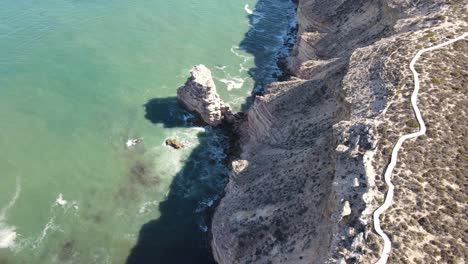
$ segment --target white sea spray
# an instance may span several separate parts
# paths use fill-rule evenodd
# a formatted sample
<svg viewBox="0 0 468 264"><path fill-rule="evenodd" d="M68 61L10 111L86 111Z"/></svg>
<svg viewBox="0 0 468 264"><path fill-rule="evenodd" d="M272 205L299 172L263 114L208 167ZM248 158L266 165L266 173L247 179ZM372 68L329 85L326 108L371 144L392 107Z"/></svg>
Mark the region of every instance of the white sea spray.
<svg viewBox="0 0 468 264"><path fill-rule="evenodd" d="M239 71L240 73L247 70L247 68L243 65L249 61L253 59L253 57L251 56L244 55L240 53L241 48L239 46L235 46L235 45L231 47L230 51L237 57L243 60L243 62L239 64L240 68Z"/></svg>
<svg viewBox="0 0 468 264"><path fill-rule="evenodd" d="M0 249L10 248L14 248L15 246L15 241L17 236L16 229L15 227L6 226L1 223L0 224Z"/></svg>
<svg viewBox="0 0 468 264"><path fill-rule="evenodd" d="M244 9L245 10L247 14L252 15L254 13L253 10L252 11L249 7L249 4L245 4Z"/></svg>
<svg viewBox="0 0 468 264"><path fill-rule="evenodd" d="M59 227L54 224L55 216L52 216L45 225L40 234L36 239L31 247L36 248L41 244L45 237L49 234L49 230L55 230Z"/></svg>
<svg viewBox="0 0 468 264"><path fill-rule="evenodd" d="M153 209L157 207L159 203L159 201L155 200L153 201L149 201L145 202L140 206L139 213L142 214L149 212Z"/></svg>
<svg viewBox="0 0 468 264"><path fill-rule="evenodd" d="M219 79L218 80L226 85L228 91L230 91L234 89L240 89L243 87L244 83L246 80L246 78L235 77L231 77L229 74L228 77Z"/></svg>
<svg viewBox="0 0 468 264"><path fill-rule="evenodd" d="M18 235L16 231L16 227L7 225L5 222L6 216L8 211L14 206L16 202L19 197L21 190L21 184L20 179L18 176L16 179L16 187L14 195L7 205L0 211L0 249L7 248L13 249L16 245L15 242Z"/></svg>

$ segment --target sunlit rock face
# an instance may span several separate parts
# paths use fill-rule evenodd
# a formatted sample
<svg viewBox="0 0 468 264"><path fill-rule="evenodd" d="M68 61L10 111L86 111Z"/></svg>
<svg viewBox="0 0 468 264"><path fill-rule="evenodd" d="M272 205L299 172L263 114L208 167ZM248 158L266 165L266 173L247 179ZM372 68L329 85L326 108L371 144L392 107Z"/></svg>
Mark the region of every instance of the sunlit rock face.
<svg viewBox="0 0 468 264"><path fill-rule="evenodd" d="M241 154L232 163L232 171L222 199L217 207L212 220L212 248L214 257L219 264L238 263L375 263L381 253L372 230L372 213L378 205L378 199L384 198L376 183L388 161L382 154L381 140L387 140L378 132L383 122L395 129L394 120L387 121L388 107L393 103L395 114L405 111L393 102L392 95L403 86L411 90L412 82L408 66L417 49L415 43L420 43L431 29L446 32L444 16L436 16L446 7L441 0L428 0L415 6L403 0L299 0L297 12L298 26L297 40L290 55L286 60L287 71L293 75L289 80L268 85L263 93L257 96L239 125Z"/></svg>
<svg viewBox="0 0 468 264"><path fill-rule="evenodd" d="M193 67L190 73L191 75L186 82L184 86L180 87L177 91L177 96L181 105L189 111L199 115L200 118L209 125L214 126L221 124L226 115L231 115L230 106L222 101L217 93L215 84L212 77L211 71L205 66L200 64Z"/></svg>

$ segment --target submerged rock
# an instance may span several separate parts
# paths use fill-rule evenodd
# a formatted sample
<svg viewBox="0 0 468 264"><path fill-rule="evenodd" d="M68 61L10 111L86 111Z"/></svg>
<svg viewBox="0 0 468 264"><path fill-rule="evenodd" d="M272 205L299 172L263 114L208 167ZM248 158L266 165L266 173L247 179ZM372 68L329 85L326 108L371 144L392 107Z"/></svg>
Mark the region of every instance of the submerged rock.
<svg viewBox="0 0 468 264"><path fill-rule="evenodd" d="M230 106L222 101L217 93L215 84L212 77L211 71L205 66L200 64L196 66L190 71L191 75L186 82L184 86L180 87L177 91L177 96L180 103L183 107L189 111L198 114L204 122L212 126L216 126L222 123L224 119L230 120L233 115Z"/></svg>
<svg viewBox="0 0 468 264"><path fill-rule="evenodd" d="M166 139L165 144L174 148L175 149L179 149L185 147L185 145L184 144L180 142L175 139Z"/></svg>

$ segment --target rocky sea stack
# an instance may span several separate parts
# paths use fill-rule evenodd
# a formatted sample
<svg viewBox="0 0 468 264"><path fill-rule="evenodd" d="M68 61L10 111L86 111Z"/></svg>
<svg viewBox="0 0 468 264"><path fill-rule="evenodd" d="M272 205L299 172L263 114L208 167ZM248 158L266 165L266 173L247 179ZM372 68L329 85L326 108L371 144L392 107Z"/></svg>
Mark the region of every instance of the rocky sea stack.
<svg viewBox="0 0 468 264"><path fill-rule="evenodd" d="M222 101L217 93L215 84L212 77L211 71L204 65L200 64L193 67L191 71L190 70L191 77L189 77L184 86L180 87L177 91L178 102L187 110L197 115L207 124L213 126L218 126L225 120L229 122L233 117L233 116L230 106Z"/></svg>

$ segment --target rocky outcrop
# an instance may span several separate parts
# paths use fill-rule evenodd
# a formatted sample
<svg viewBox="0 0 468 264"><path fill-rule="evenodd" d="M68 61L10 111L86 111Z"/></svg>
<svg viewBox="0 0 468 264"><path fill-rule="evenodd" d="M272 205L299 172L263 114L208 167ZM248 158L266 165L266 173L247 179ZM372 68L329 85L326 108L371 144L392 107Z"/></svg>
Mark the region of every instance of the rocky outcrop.
<svg viewBox="0 0 468 264"><path fill-rule="evenodd" d="M184 86L180 87L177 91L177 96L180 103L184 108L200 117L203 121L209 125L216 126L222 123L223 120L231 120L233 116L230 106L222 101L217 93L215 84L212 77L211 71L205 66L200 64L195 66L190 72L191 75L186 82Z"/></svg>
<svg viewBox="0 0 468 264"><path fill-rule="evenodd" d="M379 138L377 129L389 103L389 97L407 82L405 70L416 48L414 44L430 28L438 27L442 22L432 18L445 7L442 1L432 0L412 4L402 0L299 0L298 4L299 36L291 57L287 59L290 70L296 77L286 82L270 84L263 96L257 96L240 128L242 152L234 163L225 195L216 210L212 222L212 247L214 256L218 263L334 263L341 261L375 263L380 248L372 240L371 215L377 204L376 199L383 196L376 191L375 178L382 173L383 166L373 163Z"/></svg>
<svg viewBox="0 0 468 264"><path fill-rule="evenodd" d="M165 142L166 145L171 147L175 149L179 149L185 147L185 145L181 142L176 139L175 139L169 138L171 139L166 139Z"/></svg>

